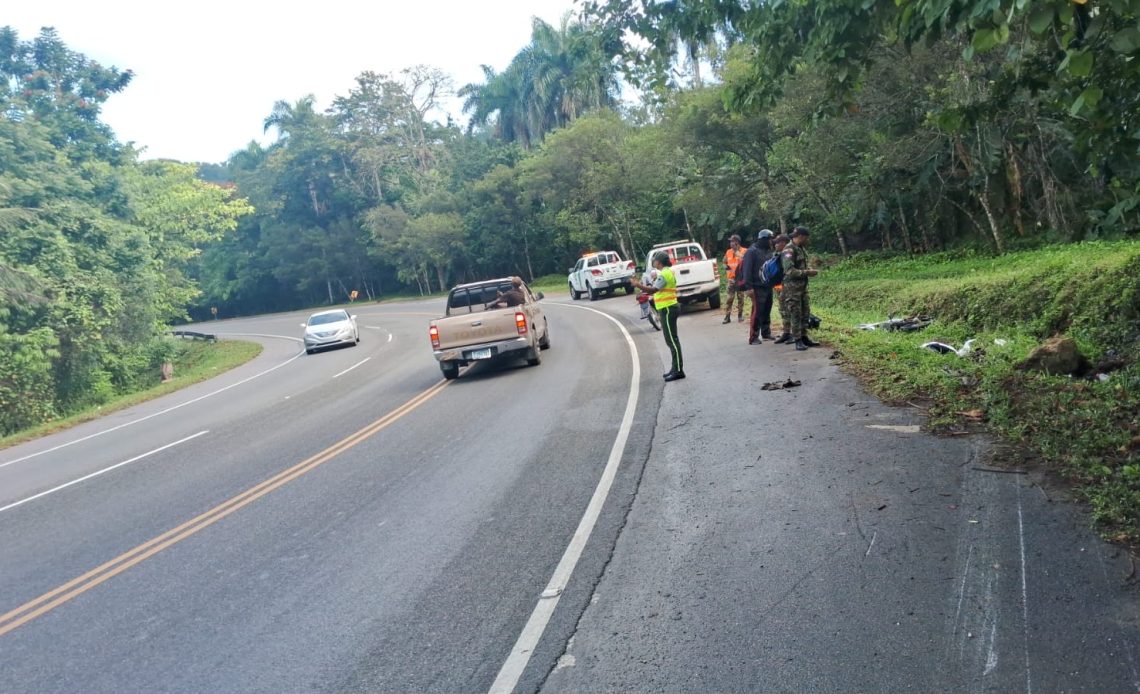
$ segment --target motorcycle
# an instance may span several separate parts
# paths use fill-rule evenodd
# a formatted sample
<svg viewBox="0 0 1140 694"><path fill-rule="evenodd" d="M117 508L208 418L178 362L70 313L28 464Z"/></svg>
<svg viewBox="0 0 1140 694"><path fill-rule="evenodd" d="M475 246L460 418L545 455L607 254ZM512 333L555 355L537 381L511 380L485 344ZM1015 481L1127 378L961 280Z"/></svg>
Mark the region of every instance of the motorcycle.
<svg viewBox="0 0 1140 694"><path fill-rule="evenodd" d="M654 330L659 331L661 330L659 319L651 294L643 292L639 292L636 297L642 313L641 319L648 319Z"/></svg>

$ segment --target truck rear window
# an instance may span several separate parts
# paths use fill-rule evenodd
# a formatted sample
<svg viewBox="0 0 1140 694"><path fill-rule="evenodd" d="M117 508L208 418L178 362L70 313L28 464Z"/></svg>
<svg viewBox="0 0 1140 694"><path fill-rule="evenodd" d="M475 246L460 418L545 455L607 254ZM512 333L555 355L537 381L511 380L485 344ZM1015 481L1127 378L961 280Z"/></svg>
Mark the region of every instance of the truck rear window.
<svg viewBox="0 0 1140 694"><path fill-rule="evenodd" d="M498 296L499 292L506 292L513 287L509 282L469 287L454 290L448 297L448 313L459 312L480 312L485 310L486 304L493 302Z"/></svg>

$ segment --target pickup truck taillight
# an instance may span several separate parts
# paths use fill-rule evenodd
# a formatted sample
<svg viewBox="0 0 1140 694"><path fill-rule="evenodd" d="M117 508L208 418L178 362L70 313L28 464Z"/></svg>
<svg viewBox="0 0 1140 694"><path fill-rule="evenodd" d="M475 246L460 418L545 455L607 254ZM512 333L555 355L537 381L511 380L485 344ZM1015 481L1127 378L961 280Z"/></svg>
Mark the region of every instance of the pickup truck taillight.
<svg viewBox="0 0 1140 694"><path fill-rule="evenodd" d="M599 269L592 269L590 273L594 276L601 276L603 272Z"/></svg>
<svg viewBox="0 0 1140 694"><path fill-rule="evenodd" d="M634 261L629 261L627 264L627 269L631 270L635 270L636 268Z"/></svg>
<svg viewBox="0 0 1140 694"><path fill-rule="evenodd" d="M434 324L429 327L429 334L433 349L440 349L439 330Z"/></svg>
<svg viewBox="0 0 1140 694"><path fill-rule="evenodd" d="M516 312L515 317L516 327L519 335L525 335L528 331L526 315L521 312Z"/></svg>

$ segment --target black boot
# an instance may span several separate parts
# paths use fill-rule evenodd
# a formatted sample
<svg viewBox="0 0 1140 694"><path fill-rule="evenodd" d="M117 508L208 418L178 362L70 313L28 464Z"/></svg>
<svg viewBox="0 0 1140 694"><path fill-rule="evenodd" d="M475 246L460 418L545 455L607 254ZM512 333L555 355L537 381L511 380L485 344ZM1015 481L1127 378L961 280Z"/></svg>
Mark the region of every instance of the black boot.
<svg viewBox="0 0 1140 694"><path fill-rule="evenodd" d="M821 344L811 339L805 334L801 339L804 345L808 347L817 347Z"/></svg>
<svg viewBox="0 0 1140 694"><path fill-rule="evenodd" d="M677 380L684 379L685 375L683 371L677 371L668 373L664 377L664 381L669 382Z"/></svg>
<svg viewBox="0 0 1140 694"><path fill-rule="evenodd" d="M730 315L725 315L724 320L723 318L722 324L728 324L732 321Z"/></svg>
<svg viewBox="0 0 1140 694"><path fill-rule="evenodd" d="M783 333L780 337L773 341L776 344L780 344L787 343L792 341L792 336L788 333Z"/></svg>
<svg viewBox="0 0 1140 694"><path fill-rule="evenodd" d="M796 351L805 351L809 348L805 344L802 339L796 339L794 343Z"/></svg>

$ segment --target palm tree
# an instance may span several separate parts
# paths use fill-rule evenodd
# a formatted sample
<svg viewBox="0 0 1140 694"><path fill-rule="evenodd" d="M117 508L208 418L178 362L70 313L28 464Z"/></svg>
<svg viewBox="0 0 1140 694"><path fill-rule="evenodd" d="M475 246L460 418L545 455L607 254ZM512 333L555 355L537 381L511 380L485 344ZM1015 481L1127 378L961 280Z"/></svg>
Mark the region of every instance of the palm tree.
<svg viewBox="0 0 1140 694"><path fill-rule="evenodd" d="M269 116L265 118L263 125L263 132L268 132L270 128L277 128L280 139L286 139L292 134L311 126L318 120L319 116L315 110L315 96L310 94L301 98L294 104L290 104L286 101L280 100L275 103Z"/></svg>
<svg viewBox="0 0 1140 694"><path fill-rule="evenodd" d="M566 13L557 29L537 17L533 19L531 42L518 53L504 72L498 73L484 65L484 84L469 84L458 92L465 99L463 112L471 114L471 127L486 125L494 117L496 137L528 147L542 139L545 134L566 124L590 110L615 106L618 89L615 64L605 50L601 34L594 27Z"/></svg>

